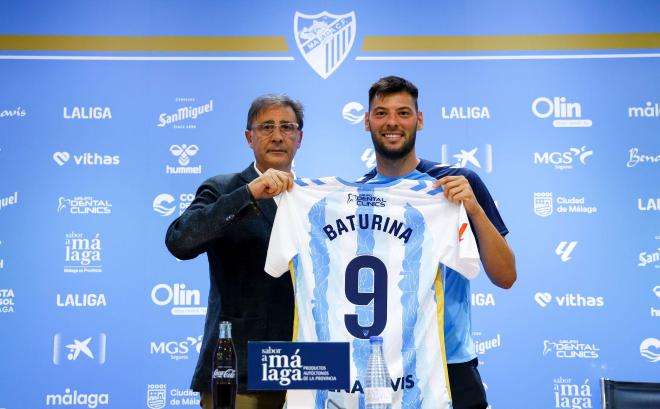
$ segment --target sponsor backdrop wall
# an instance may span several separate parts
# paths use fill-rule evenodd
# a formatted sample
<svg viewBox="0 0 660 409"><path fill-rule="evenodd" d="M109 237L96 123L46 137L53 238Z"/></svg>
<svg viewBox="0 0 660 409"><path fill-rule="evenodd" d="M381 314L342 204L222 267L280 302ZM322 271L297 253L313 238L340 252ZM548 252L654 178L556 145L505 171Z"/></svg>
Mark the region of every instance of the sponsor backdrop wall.
<svg viewBox="0 0 660 409"><path fill-rule="evenodd" d="M601 2L436 2L432 4L367 2L134 2L105 4L72 0L54 3L12 2L0 14L0 340L0 408L75 407L152 408L196 407L199 397L187 389L199 351L208 287L206 258L180 263L164 247L165 228L188 206L198 185L208 176L244 169L252 158L243 136L247 107L257 94L285 92L303 101L307 108L302 147L294 163L297 175L311 177L334 175L356 179L375 164L370 139L362 124L369 85L383 75L397 74L418 84L425 125L417 138L420 157L476 170L487 183L511 232L508 239L517 256L519 280L510 291L498 290L482 274L472 285L474 335L482 373L492 408L588 408L600 406L598 378L660 381L660 81L660 2L639 1L605 9Z"/></svg>

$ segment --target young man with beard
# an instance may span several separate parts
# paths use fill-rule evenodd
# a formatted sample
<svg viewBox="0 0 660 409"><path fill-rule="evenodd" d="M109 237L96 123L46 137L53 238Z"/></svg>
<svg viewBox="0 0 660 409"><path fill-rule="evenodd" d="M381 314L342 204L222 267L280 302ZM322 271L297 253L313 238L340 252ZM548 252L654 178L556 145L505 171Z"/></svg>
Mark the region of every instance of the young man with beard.
<svg viewBox="0 0 660 409"><path fill-rule="evenodd" d="M387 183L399 178L424 179L430 176L438 180L434 186L443 188L444 197L456 204L462 203L470 220L470 224L478 243L480 258L487 276L498 287L509 289L517 278L514 255L504 238L508 231L486 187L476 174L468 169L445 166L416 157L415 146L416 133L423 128L423 113L418 111L418 90L415 85L400 77L390 76L382 78L373 84L369 91L369 111L365 115L365 129L370 132L376 155L376 168L359 180L363 183ZM477 367L478 361L471 334L470 291L469 281L448 267L443 278L445 297L445 342L450 386L454 409L484 409L488 406L484 388Z"/></svg>
<svg viewBox="0 0 660 409"><path fill-rule="evenodd" d="M266 254L277 205L275 196L293 187L292 160L302 141L303 109L301 104L285 95L265 95L255 99L248 112L245 138L256 159L241 172L214 176L205 181L198 189L194 200L184 213L171 224L166 235L166 246L177 259L189 260L206 251L209 262L210 287L202 347L191 385L192 390L201 392L201 404L204 409L212 409L211 382L213 355L218 337L220 321L230 321L237 358L238 394L236 400L236 409L280 409L284 403L285 392L251 392L246 390L247 376L247 341L290 340L293 333L293 313L294 303L291 277L288 272L276 279L263 272Z"/></svg>

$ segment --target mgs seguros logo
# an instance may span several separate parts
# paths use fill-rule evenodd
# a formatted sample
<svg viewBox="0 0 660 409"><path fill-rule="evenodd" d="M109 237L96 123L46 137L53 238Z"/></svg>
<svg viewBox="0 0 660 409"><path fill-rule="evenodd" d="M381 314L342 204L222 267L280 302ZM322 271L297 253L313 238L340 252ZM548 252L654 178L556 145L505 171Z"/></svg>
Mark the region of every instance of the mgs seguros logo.
<svg viewBox="0 0 660 409"><path fill-rule="evenodd" d="M595 153L585 146L579 147L581 148L572 147L563 152L561 151L534 152L533 159L535 165L549 165L560 171L567 170L571 170L580 165L585 166L587 165L587 159Z"/></svg>

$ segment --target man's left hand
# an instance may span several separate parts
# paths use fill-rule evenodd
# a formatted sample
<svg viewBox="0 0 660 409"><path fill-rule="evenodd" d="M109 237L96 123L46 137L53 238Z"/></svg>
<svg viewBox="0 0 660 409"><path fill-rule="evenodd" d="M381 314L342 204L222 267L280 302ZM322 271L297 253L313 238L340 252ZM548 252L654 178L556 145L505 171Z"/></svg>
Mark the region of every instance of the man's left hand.
<svg viewBox="0 0 660 409"><path fill-rule="evenodd" d="M459 204L462 202L468 215L472 215L479 211L481 208L467 179L463 176L445 176L434 183L433 187L436 188L442 186L444 196L451 202L455 204Z"/></svg>

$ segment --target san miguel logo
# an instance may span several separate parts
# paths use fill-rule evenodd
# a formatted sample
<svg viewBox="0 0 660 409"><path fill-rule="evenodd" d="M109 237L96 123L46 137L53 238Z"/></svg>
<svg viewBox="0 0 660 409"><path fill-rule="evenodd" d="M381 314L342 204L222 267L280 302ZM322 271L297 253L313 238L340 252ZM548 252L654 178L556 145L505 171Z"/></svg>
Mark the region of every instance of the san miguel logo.
<svg viewBox="0 0 660 409"><path fill-rule="evenodd" d="M354 12L341 15L335 15L325 11L314 15L307 15L296 11L294 18L294 32L296 43L301 53L307 62L323 79L327 79L345 60L353 45L356 35L356 17Z"/></svg>

